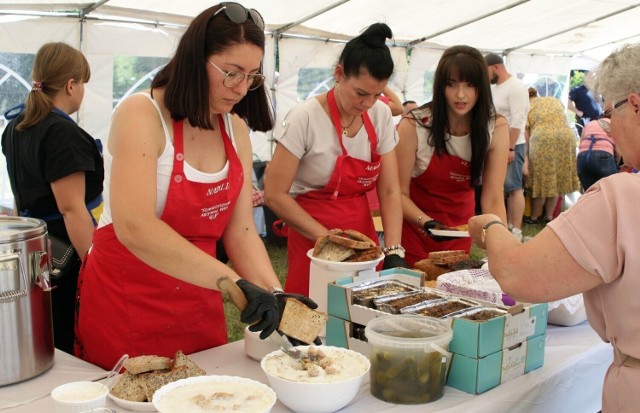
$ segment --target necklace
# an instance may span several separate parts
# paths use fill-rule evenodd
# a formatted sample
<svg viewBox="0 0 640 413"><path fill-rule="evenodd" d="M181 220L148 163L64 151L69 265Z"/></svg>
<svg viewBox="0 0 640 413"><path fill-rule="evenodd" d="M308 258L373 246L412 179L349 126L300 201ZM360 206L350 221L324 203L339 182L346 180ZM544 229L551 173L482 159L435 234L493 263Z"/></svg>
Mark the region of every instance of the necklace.
<svg viewBox="0 0 640 413"><path fill-rule="evenodd" d="M351 121L347 126L343 126L341 127L343 136L346 137L348 136L348 129L352 126L354 122L357 117L357 115L353 117Z"/></svg>

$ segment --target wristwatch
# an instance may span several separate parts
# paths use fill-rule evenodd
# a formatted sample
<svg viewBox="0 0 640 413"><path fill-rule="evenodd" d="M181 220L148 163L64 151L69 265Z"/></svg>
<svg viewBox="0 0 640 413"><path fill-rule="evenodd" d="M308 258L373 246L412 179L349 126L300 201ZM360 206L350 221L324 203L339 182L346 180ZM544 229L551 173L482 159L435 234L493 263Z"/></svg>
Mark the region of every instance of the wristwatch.
<svg viewBox="0 0 640 413"><path fill-rule="evenodd" d="M393 246L385 247L382 250L385 256L392 255L397 255L402 258L404 259L405 257L405 249L400 245L391 245Z"/></svg>
<svg viewBox="0 0 640 413"><path fill-rule="evenodd" d="M482 227L481 240L483 244L485 243L487 231L491 226L496 224L500 224L504 226L503 222L499 220L494 220L489 222Z"/></svg>

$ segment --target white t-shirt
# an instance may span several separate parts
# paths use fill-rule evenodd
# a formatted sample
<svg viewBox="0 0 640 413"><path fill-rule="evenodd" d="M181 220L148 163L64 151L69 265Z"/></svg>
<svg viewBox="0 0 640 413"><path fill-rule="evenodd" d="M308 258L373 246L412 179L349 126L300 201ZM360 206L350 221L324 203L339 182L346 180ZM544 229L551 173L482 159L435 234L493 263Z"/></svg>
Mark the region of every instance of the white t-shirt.
<svg viewBox="0 0 640 413"><path fill-rule="evenodd" d="M301 160L290 191L292 197L309 191L322 189L328 183L335 166L336 160L342 153L335 128L330 118L324 110L318 99L313 98L304 102L293 109L287 114L284 120L277 125L274 131L274 138L295 156ZM383 102L377 101L368 112L378 138L376 149L377 154L383 155L394 149L398 140L390 110ZM363 125L353 138L343 138L343 142L348 154L352 157L367 161L371 161L371 150L367 132Z"/></svg>
<svg viewBox="0 0 640 413"><path fill-rule="evenodd" d="M515 76L510 76L506 81L500 84L491 84L493 102L497 112L505 117L510 128L516 128L520 129L520 133L515 145L525 144L525 126L529 109L529 101L528 90L525 84Z"/></svg>
<svg viewBox="0 0 640 413"><path fill-rule="evenodd" d="M158 159L157 172L157 191L155 212L156 216L160 217L164 209L168 191L170 179L173 168L174 148L170 133L168 128L157 104L148 93L141 93L151 101L158 111L162 124L165 135L165 147ZM104 153L104 164L105 174L103 195L104 203L104 210L99 221L98 228L112 223L112 218L110 208L109 186L112 156L105 144ZM205 183L216 182L227 177L229 172L229 163L228 160L220 171L213 173L208 173L202 172L194 168L185 161L183 170L188 181ZM223 118L226 131L229 136L234 147L236 147L232 128L230 114L223 114Z"/></svg>
<svg viewBox="0 0 640 413"><path fill-rule="evenodd" d="M414 178L420 176L428 167L435 151L434 147L428 144L431 134L430 130L416 123L416 128L418 143L416 154L416 159L412 175ZM446 135L447 140L446 145L447 153L469 162L471 161L472 151L470 133L462 136ZM424 117L431 117L431 112L429 108L425 108L414 113L417 119ZM491 120L489 125L490 143L495 125L495 120Z"/></svg>

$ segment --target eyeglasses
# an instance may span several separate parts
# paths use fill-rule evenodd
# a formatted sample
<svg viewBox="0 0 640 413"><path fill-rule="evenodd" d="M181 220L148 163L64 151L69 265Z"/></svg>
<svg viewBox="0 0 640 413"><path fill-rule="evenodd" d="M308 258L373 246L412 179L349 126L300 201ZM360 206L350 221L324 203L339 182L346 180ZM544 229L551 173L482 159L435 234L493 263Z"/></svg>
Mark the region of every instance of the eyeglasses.
<svg viewBox="0 0 640 413"><path fill-rule="evenodd" d="M220 4L222 7L216 11L212 17L212 19L224 10L228 19L237 24L242 24L250 17L254 24L263 31L265 27L264 20L258 11L254 9L247 9L239 3L233 2L224 2Z"/></svg>
<svg viewBox="0 0 640 413"><path fill-rule="evenodd" d="M629 98L626 98L619 101L612 106L603 113L603 117L610 118L614 110L626 103L627 103L628 99Z"/></svg>
<svg viewBox="0 0 640 413"><path fill-rule="evenodd" d="M221 73L225 75L223 81L223 85L228 88L232 88L237 86L241 83L246 79L249 80L249 90L254 90L261 86L264 82L265 76L261 74L248 74L236 71L225 71L220 68L214 63L210 60L207 60L207 62L217 69Z"/></svg>

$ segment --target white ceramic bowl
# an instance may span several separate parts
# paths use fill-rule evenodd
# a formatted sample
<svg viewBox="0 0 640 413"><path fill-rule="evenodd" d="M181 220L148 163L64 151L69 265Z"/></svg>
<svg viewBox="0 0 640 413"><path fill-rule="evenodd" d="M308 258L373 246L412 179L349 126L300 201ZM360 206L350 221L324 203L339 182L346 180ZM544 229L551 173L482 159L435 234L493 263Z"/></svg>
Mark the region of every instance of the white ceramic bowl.
<svg viewBox="0 0 640 413"><path fill-rule="evenodd" d="M267 376L271 387L275 390L279 400L290 409L299 413L325 413L337 411L349 404L357 394L364 378L370 370L370 363L368 358L357 352L339 347L323 346L315 346L333 360L335 365L343 371L340 376L325 375L327 376L310 377L304 372L294 372L295 364L300 362L292 359L280 350L275 351L262 358L261 367ZM299 346L298 347L305 355L310 346ZM290 374L300 375L300 378L282 378Z"/></svg>
<svg viewBox="0 0 640 413"><path fill-rule="evenodd" d="M51 396L54 401L55 407L55 413L77 413L90 411L94 408L105 407L108 390L106 385L98 382L81 381L63 384L57 387L51 392Z"/></svg>
<svg viewBox="0 0 640 413"><path fill-rule="evenodd" d="M321 259L313 256L313 249L309 249L307 253L312 262L321 267L332 271L343 272L352 272L370 269L375 269L378 263L380 263L384 258L384 254L381 253L379 257L373 260L357 262L340 262Z"/></svg>
<svg viewBox="0 0 640 413"><path fill-rule="evenodd" d="M249 326L246 326L244 330L244 345L245 353L251 358L259 362L263 357L279 348L279 345L269 337L263 341L259 336L260 332L253 332L249 331ZM278 334L277 331L271 334Z"/></svg>
<svg viewBox="0 0 640 413"><path fill-rule="evenodd" d="M207 406L211 409L215 403L216 412L269 413L276 402L276 395L272 389L264 384L247 378L231 376L197 376L179 380L168 384L155 391L152 402L155 408L161 413L182 413L195 411L197 407L193 404L198 398L203 405L202 411L206 411ZM224 397L215 399L215 393L225 393Z"/></svg>

